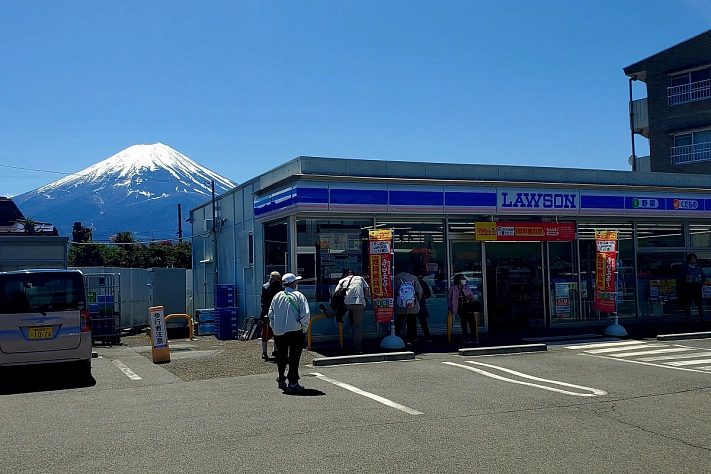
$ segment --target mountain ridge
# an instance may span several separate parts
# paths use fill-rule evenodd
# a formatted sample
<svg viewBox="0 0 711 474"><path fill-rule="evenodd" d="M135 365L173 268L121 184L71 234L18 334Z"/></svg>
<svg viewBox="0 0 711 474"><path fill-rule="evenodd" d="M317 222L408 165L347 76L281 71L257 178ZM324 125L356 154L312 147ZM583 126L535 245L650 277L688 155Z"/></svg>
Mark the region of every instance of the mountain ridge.
<svg viewBox="0 0 711 474"><path fill-rule="evenodd" d="M94 241L105 241L118 232L129 231L133 232L137 240L170 239L177 237L177 205L181 203L181 213L202 204L211 198L213 181L216 195L232 189L236 184L199 164L181 153L162 143L149 145L134 145L82 170L36 189L14 197L13 200L27 218L54 224L61 235L71 236L73 223L79 221L86 227L94 227ZM180 216L182 223L186 219Z"/></svg>

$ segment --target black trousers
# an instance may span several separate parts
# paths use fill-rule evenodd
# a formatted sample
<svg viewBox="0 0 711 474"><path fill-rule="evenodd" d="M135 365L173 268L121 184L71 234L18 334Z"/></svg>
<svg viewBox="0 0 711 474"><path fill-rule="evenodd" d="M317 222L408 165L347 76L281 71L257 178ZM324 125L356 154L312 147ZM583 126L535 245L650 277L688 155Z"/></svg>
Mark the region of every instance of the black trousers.
<svg viewBox="0 0 711 474"><path fill-rule="evenodd" d="M683 306L686 319L687 323L690 321L691 313L691 308L692 302L696 305L699 316L701 321L704 321L703 301L701 289L697 291L693 291L687 292L684 296Z"/></svg>
<svg viewBox="0 0 711 474"><path fill-rule="evenodd" d="M417 335L417 328L416 324L417 314L397 314L395 321L395 335L399 337L402 328L403 322L407 321L406 335L405 340L406 343L412 343L416 339Z"/></svg>
<svg viewBox="0 0 711 474"><path fill-rule="evenodd" d="M276 359L279 375L279 382L288 379L290 384L295 384L300 379L298 369L305 339L303 331L298 330L289 332L279 336L275 335L274 338L276 345L279 349L276 353ZM287 364L289 369L286 377L285 375Z"/></svg>

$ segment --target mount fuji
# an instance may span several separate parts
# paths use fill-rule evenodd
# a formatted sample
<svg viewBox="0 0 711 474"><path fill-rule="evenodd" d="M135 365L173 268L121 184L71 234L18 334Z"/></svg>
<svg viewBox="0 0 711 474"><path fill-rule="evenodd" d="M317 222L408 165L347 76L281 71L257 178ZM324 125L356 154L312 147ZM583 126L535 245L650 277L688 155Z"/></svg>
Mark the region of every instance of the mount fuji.
<svg viewBox="0 0 711 474"><path fill-rule="evenodd" d="M216 196L234 187L235 183L211 171L170 147L160 143L150 145L134 145L85 169L32 191L14 197L13 200L26 217L39 222L49 222L57 228L60 235L72 235L73 223L79 221L85 227L93 228L93 241L105 241L118 232L131 231L137 241L175 239L178 232L178 218L184 223L190 209L210 200L214 181ZM178 204L181 204L181 216L178 216Z"/></svg>

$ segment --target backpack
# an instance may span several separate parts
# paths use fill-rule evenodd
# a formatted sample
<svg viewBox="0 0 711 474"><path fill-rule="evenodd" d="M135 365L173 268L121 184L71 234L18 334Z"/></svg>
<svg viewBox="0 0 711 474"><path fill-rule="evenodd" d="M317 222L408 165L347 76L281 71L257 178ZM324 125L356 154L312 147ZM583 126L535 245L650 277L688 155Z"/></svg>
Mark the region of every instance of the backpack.
<svg viewBox="0 0 711 474"><path fill-rule="evenodd" d="M409 309L414 307L416 302L416 294L414 285L414 281L401 280L401 284L398 291L397 304L399 308Z"/></svg>

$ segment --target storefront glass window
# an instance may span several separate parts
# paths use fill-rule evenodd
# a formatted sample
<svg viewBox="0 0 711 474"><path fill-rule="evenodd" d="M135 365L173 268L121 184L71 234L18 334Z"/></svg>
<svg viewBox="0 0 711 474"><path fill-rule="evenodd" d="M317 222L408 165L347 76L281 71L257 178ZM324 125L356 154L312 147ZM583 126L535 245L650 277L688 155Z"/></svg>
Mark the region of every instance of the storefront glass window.
<svg viewBox="0 0 711 474"><path fill-rule="evenodd" d="M368 230L373 228L373 219L314 219L297 219L296 224L297 257L298 271L302 278L299 283L299 290L307 297L313 315L321 314L320 304L328 305L333 291L346 270L350 269L369 280L369 271L367 253ZM338 334L338 325L333 318L314 323L312 332L315 336L327 334L331 335ZM363 326L363 332L374 332L375 328L372 307L367 305ZM347 318L343 326L344 334L352 334L352 327Z"/></svg>
<svg viewBox="0 0 711 474"><path fill-rule="evenodd" d="M637 277L639 285L639 306L641 318L676 317L683 317L683 308L677 293L678 280L685 257L685 252L649 252L638 254L637 259L638 270Z"/></svg>
<svg viewBox="0 0 711 474"><path fill-rule="evenodd" d="M575 246L575 241L567 242L549 242L548 246L550 283L549 288L549 306L551 313L551 324L577 322L581 321L579 307L580 297Z"/></svg>
<svg viewBox="0 0 711 474"><path fill-rule="evenodd" d="M637 222L637 236L639 248L650 248L685 247L683 228L682 224L660 222L656 223L643 223Z"/></svg>
<svg viewBox="0 0 711 474"><path fill-rule="evenodd" d="M690 244L692 248L711 248L711 226L702 224L690 224L689 228L690 236Z"/></svg>
<svg viewBox="0 0 711 474"><path fill-rule="evenodd" d="M424 279L430 287L433 296L427 301L429 315L428 324L432 332L446 332L447 309L446 298L447 285L446 248L444 238L444 222L440 220L424 221L411 218L402 219L389 219L385 222L378 220L377 224L378 228L386 229L390 228L394 230L394 241L395 271L406 271L415 275L419 271L423 272ZM406 325L403 325L401 337L405 335ZM418 334L422 334L418 323Z"/></svg>
<svg viewBox="0 0 711 474"><path fill-rule="evenodd" d="M614 319L611 314L601 312L594 308L597 253L595 238L596 231L618 231L617 288L617 309L619 318L636 318L636 308L635 297L636 293L634 267L635 256L634 252L633 229L631 222L599 223L578 222L578 234L580 254L580 287L579 291L582 309L581 322L600 321Z"/></svg>
<svg viewBox="0 0 711 474"><path fill-rule="evenodd" d="M287 268L289 260L288 227L288 223L285 219L277 222L269 223L264 226L265 271L267 276L273 271L277 271L282 274L288 272Z"/></svg>

